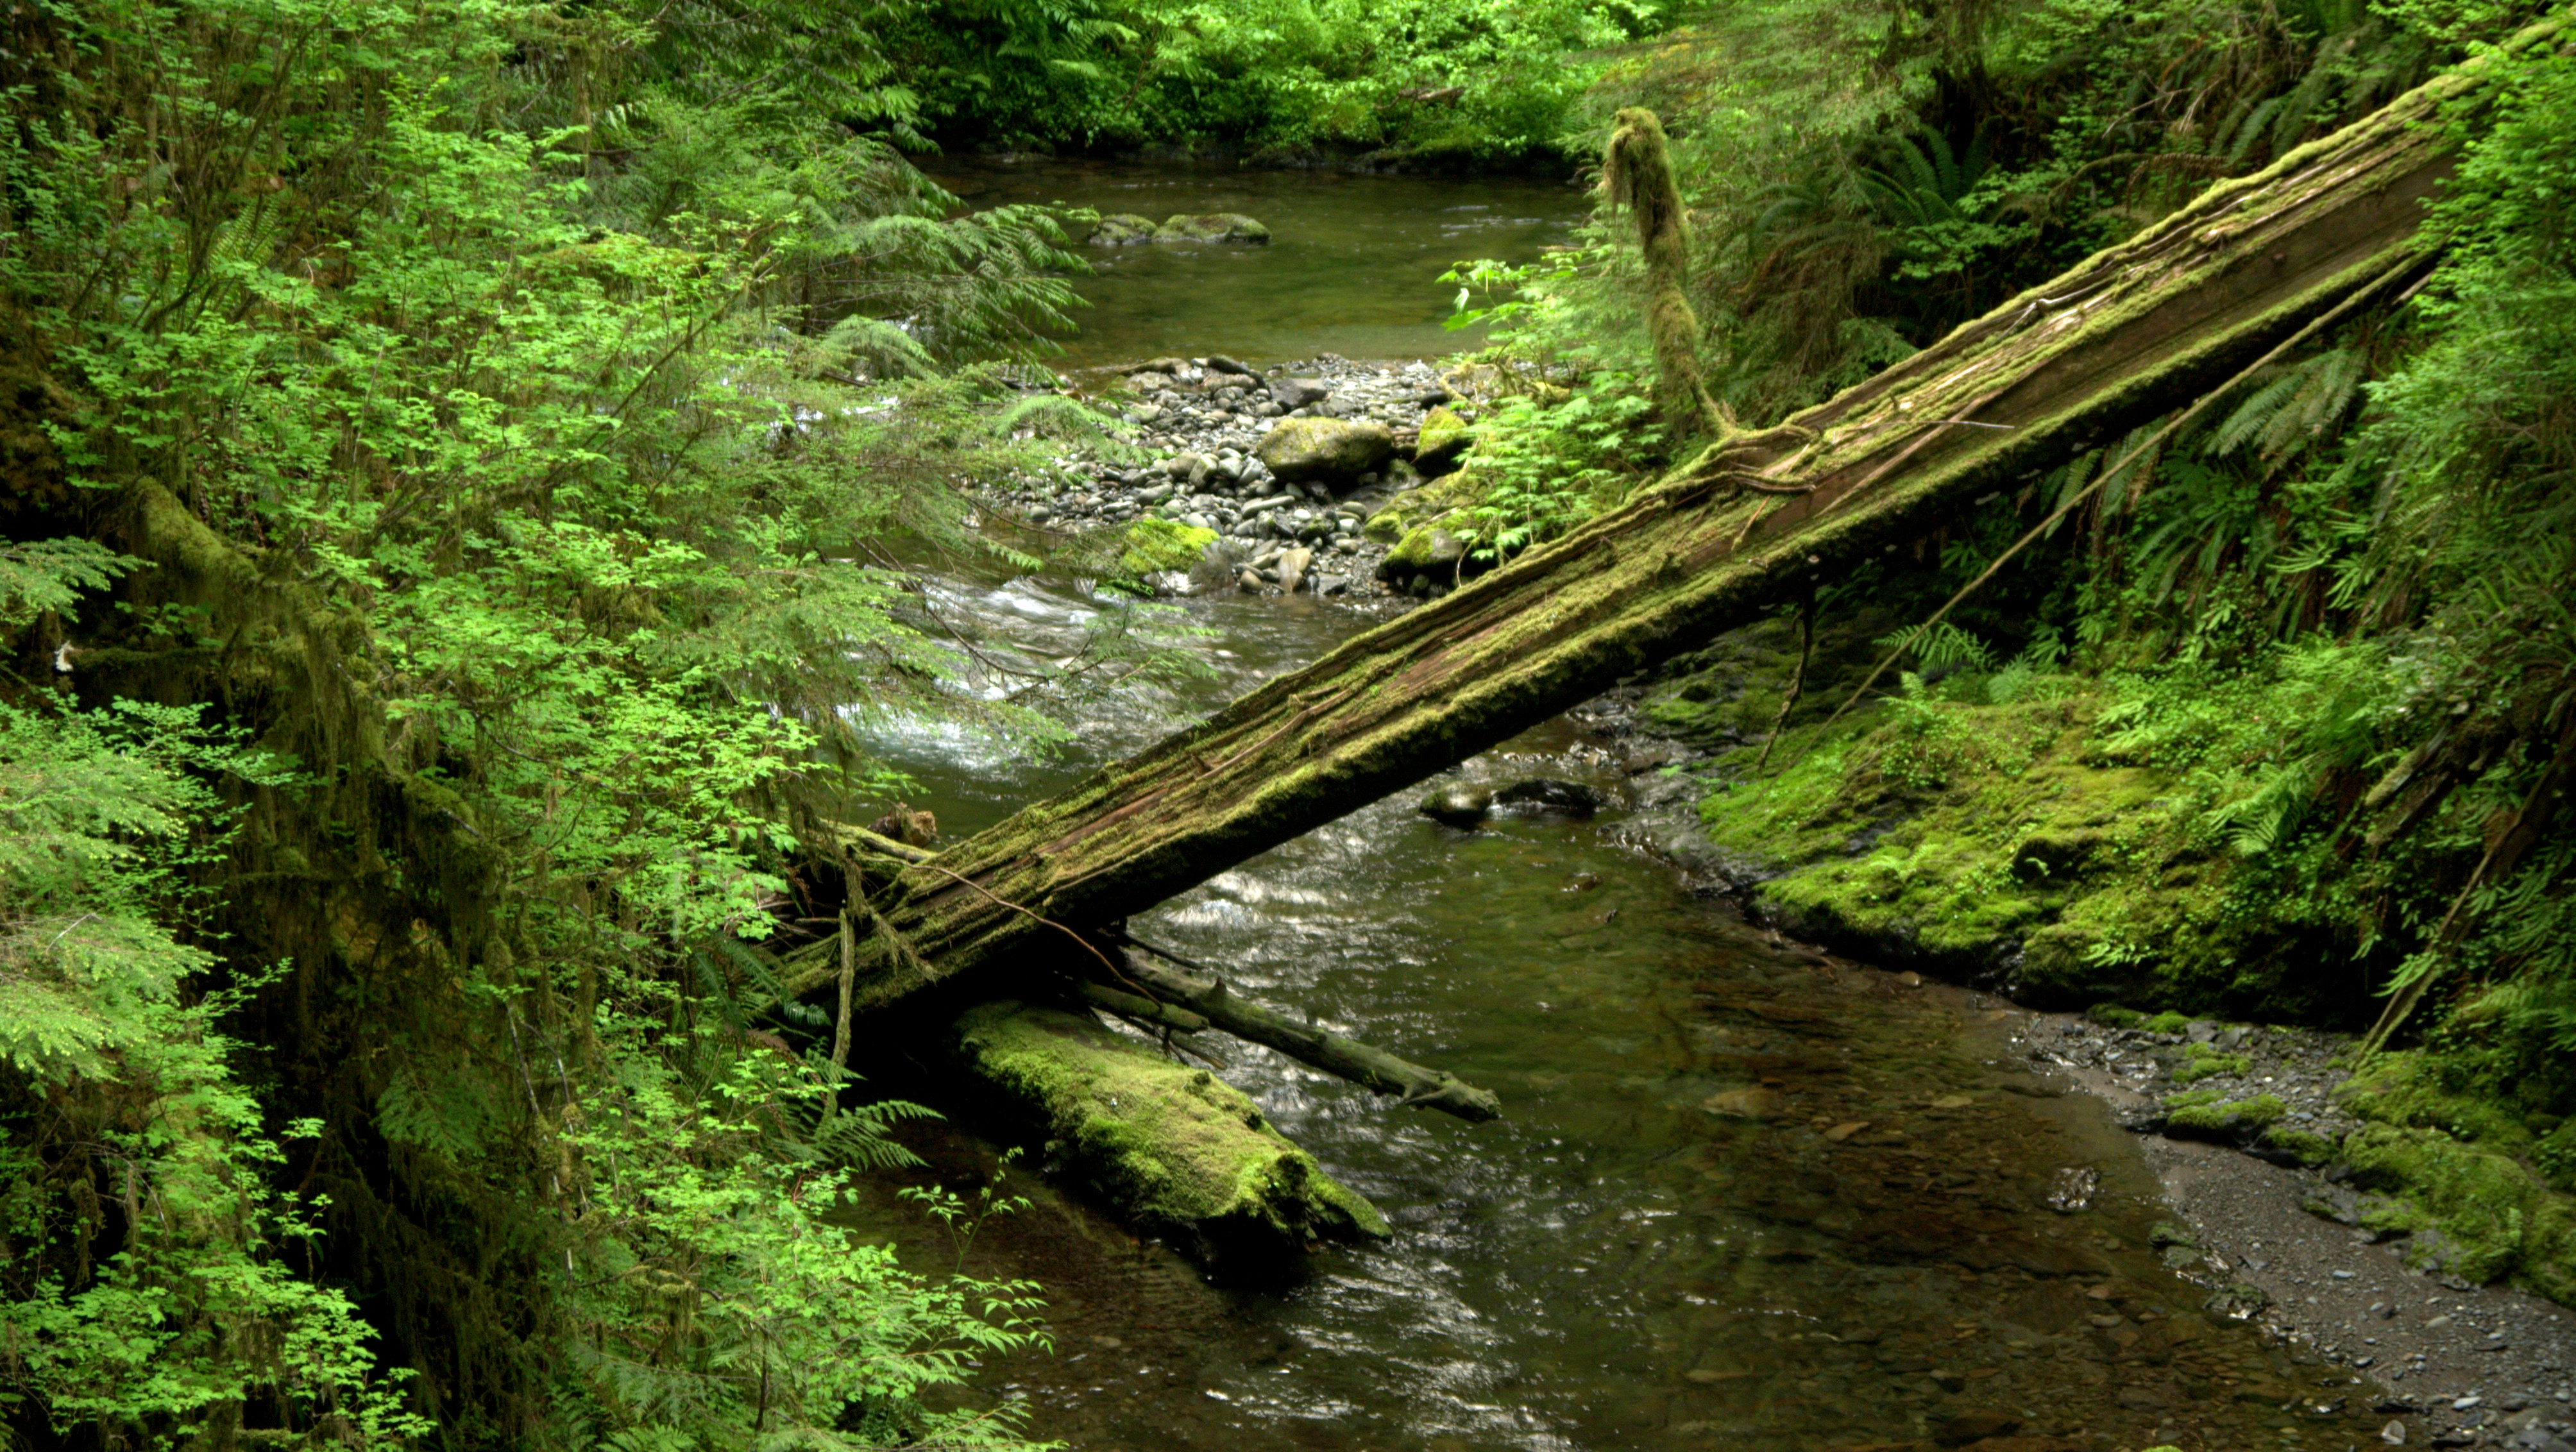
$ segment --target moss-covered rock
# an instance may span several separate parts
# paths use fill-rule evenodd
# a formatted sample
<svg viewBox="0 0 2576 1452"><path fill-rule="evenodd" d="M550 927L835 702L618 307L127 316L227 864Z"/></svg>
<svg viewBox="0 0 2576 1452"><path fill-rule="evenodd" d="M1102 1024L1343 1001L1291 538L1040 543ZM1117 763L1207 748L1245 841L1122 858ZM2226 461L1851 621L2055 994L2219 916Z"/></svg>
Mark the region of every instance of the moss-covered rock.
<svg viewBox="0 0 2576 1452"><path fill-rule="evenodd" d="M1134 214L1110 214L1100 218L1086 238L1091 246L1119 246L1154 242L1158 227L1150 218Z"/></svg>
<svg viewBox="0 0 2576 1452"><path fill-rule="evenodd" d="M1137 579L1164 571L1187 571L1197 564L1207 548L1219 538L1215 530L1189 526L1173 521L1148 517L1131 522L1123 531L1123 547L1117 565L1118 574Z"/></svg>
<svg viewBox="0 0 2576 1452"><path fill-rule="evenodd" d="M1382 1238L1392 1233L1382 1215L1363 1197L1334 1180L1308 1155L1271 1127L1248 1097L1204 1071L1171 1062L1086 1015L1006 1000L970 1009L954 1023L953 1047L964 1066L998 1093L1012 1113L1041 1129L1049 1151L1121 1213L1205 1261L1253 1273L1301 1253L1312 1241Z"/></svg>
<svg viewBox="0 0 2576 1452"><path fill-rule="evenodd" d="M1419 426L1413 464L1426 476L1437 476L1454 471L1475 439L1475 428L1451 408L1440 406L1427 411Z"/></svg>
<svg viewBox="0 0 2576 1452"><path fill-rule="evenodd" d="M1247 215L1231 213L1177 214L1169 217L1154 233L1151 240L1159 243L1210 242L1262 245L1271 242L1271 231L1262 223Z"/></svg>
<svg viewBox="0 0 2576 1452"><path fill-rule="evenodd" d="M1396 445L1392 431L1383 423L1309 417L1279 419L1254 448L1257 457L1279 478L1293 482L1319 482L1331 486L1345 486L1387 461Z"/></svg>
<svg viewBox="0 0 2576 1452"><path fill-rule="evenodd" d="M2232 1139L2250 1138L2268 1129L2287 1114L2287 1105L2275 1094L2265 1093L2231 1101L2216 1088L2181 1091L2165 1098L2167 1132L2177 1135Z"/></svg>
<svg viewBox="0 0 2576 1452"><path fill-rule="evenodd" d="M1478 482L1471 467L1460 469L1416 488L1404 489L1390 496L1364 523L1363 534L1379 543L1396 544L1423 525L1439 522L1473 505L1478 495Z"/></svg>

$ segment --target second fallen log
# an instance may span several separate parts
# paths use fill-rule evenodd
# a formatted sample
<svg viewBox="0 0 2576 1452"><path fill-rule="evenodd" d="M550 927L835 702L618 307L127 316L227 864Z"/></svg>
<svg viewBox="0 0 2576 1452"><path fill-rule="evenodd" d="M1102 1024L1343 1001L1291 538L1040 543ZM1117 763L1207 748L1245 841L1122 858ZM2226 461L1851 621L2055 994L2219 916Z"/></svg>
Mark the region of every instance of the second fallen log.
<svg viewBox="0 0 2576 1452"><path fill-rule="evenodd" d="M971 1008L955 1021L953 1047L962 1066L996 1093L1011 1116L1044 1129L1049 1159L1057 1159L1125 1217L1166 1237L1195 1258L1228 1270L1260 1273L1320 1240L1383 1239L1392 1231L1371 1202L1335 1180L1308 1154L1271 1127L1250 1098L1202 1070L1176 1064L1082 1013L1006 1000Z"/></svg>

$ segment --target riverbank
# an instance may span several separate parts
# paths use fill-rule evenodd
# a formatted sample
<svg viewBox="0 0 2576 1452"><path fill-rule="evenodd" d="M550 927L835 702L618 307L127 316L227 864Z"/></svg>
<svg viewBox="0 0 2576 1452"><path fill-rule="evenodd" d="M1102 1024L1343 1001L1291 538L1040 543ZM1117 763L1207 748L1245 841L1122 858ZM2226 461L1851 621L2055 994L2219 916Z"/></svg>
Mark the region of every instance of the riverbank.
<svg viewBox="0 0 2576 1452"><path fill-rule="evenodd" d="M2268 1334L2354 1373L2355 1396L2385 1418L2381 1439L2391 1445L2488 1446L2555 1452L2576 1442L2576 1338L2564 1307L2537 1293L2463 1278L2454 1266L2477 1251L2450 1241L2393 1177L2362 1174L2338 1151L2372 1126L2353 1106L2353 1036L2328 1030L2112 1011L2089 1014L2021 1008L2013 1015L2014 1044L2028 1063L2103 1102L2134 1136L2175 1217L2157 1232L2167 1265L2208 1291L2208 1310L2261 1325ZM1794 930L1766 889L1782 870L1711 834L1702 812L1707 780L1730 749L1656 732L1642 714L1651 693L1642 684L1614 692L1577 714L1602 749L1625 766L1639 813L1619 829L1629 843L1670 863L1700 890L1735 901L1752 921ZM1889 937L1877 945L1899 961L1921 956L1919 942ZM1870 943L1847 934L1834 946L1868 960ZM1888 968L1901 984L1924 981L1917 970ZM2223 1111L2259 1102L2251 1123Z"/></svg>

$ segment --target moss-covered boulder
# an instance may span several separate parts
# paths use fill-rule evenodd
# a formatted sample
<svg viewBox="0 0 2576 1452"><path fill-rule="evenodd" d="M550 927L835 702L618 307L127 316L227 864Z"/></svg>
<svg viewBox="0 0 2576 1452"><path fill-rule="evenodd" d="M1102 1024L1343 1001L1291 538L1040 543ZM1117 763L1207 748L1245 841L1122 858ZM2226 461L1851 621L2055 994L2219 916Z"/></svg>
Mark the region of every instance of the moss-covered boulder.
<svg viewBox="0 0 2576 1452"><path fill-rule="evenodd" d="M1475 439L1474 427L1452 409L1441 405L1428 411L1421 422L1413 461L1416 468L1426 476L1434 477L1449 473L1456 469Z"/></svg>
<svg viewBox="0 0 2576 1452"><path fill-rule="evenodd" d="M1123 532L1124 547L1118 562L1118 573L1138 579L1158 572L1191 570L1218 536L1215 530L1185 525L1174 521L1148 517L1131 522Z"/></svg>
<svg viewBox="0 0 2576 1452"><path fill-rule="evenodd" d="M1331 487L1347 486L1387 461L1395 451L1394 433L1384 424L1323 418L1288 418L1279 420L1255 447L1256 456L1279 478L1292 482L1316 482Z"/></svg>
<svg viewBox="0 0 2576 1452"><path fill-rule="evenodd" d="M1086 239L1089 244L1097 246L1119 246L1149 243L1157 239L1158 226L1149 218L1134 214L1111 214L1100 218Z"/></svg>
<svg viewBox="0 0 2576 1452"><path fill-rule="evenodd" d="M954 1023L953 1048L964 1066L997 1094L1011 1114L1039 1129L1051 1160L1059 1161L1123 1215L1200 1259L1237 1273L1258 1274L1322 1240L1385 1238L1391 1229L1373 1204L1327 1175L1314 1159L1272 1128L1248 1096L1199 1069L1176 1064L1084 1014L1004 1000L970 1009Z"/></svg>
<svg viewBox="0 0 2576 1452"><path fill-rule="evenodd" d="M1388 498L1364 523L1363 534L1381 543L1395 544L1423 524L1433 523L1474 503L1479 487L1473 468L1464 468L1418 487L1401 490Z"/></svg>
<svg viewBox="0 0 2576 1452"><path fill-rule="evenodd" d="M1272 235L1266 226L1252 217L1233 213L1180 214L1169 217L1153 234L1152 240L1158 243L1204 242L1261 245L1269 243Z"/></svg>
<svg viewBox="0 0 2576 1452"><path fill-rule="evenodd" d="M2507 1278L2563 1303L2576 1304L2576 1201L2551 1191L2511 1155L2457 1139L2441 1130L2370 1124L2346 1137L2342 1151L2357 1183L2389 1197L2365 1212L2364 1223L2378 1230L2410 1233L2409 1261L2483 1282Z"/></svg>

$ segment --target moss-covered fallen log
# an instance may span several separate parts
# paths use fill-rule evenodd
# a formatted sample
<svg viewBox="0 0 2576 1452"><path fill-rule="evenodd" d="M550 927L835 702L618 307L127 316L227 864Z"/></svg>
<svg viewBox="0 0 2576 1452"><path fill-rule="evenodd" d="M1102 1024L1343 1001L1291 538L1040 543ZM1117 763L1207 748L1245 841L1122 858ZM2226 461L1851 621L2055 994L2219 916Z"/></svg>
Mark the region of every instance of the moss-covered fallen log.
<svg viewBox="0 0 2576 1452"><path fill-rule="evenodd" d="M1321 1240L1382 1239L1392 1233L1382 1215L1363 1197L1332 1179L1310 1156L1271 1127L1248 1097L1202 1070L1174 1063L1084 1014L1008 1000L973 1007L955 1021L953 1045L961 1067L990 1087L1012 1116L1043 1130L1050 1160L1060 1160L1125 1218L1164 1236L1195 1258L1236 1271L1256 1272Z"/></svg>
<svg viewBox="0 0 2576 1452"><path fill-rule="evenodd" d="M1353 639L1312 666L1277 679L1209 719L903 873L878 905L889 929L865 947L857 1005L864 1010L995 962L1038 935L1112 922L1559 712L1674 651L1746 622L1869 556L1972 514L1981 497L2188 401L2324 315L2430 261L2418 236L2424 201L2450 169L2451 145L2431 118L2480 84L2472 64L2248 177L2218 184L2172 216L1962 327L1910 359L1777 426L1726 438L1631 501L1465 588ZM800 992L830 981L837 966L816 961L789 976Z"/></svg>

